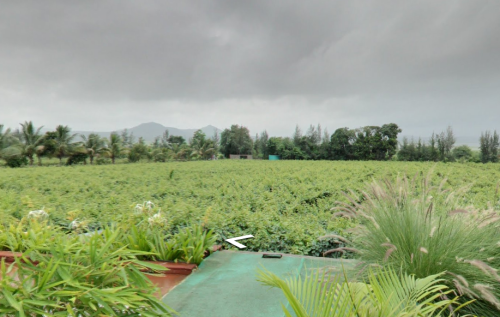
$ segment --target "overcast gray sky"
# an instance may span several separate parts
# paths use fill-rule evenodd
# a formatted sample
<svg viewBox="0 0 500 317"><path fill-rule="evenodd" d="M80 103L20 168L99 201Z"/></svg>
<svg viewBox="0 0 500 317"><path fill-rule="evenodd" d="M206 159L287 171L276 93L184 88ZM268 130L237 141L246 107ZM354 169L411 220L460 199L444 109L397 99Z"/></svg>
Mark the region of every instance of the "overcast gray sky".
<svg viewBox="0 0 500 317"><path fill-rule="evenodd" d="M0 1L0 122L13 128L25 120L33 120L36 125L52 128L59 124L67 124L75 130L111 131L152 121L178 128L198 128L211 124L223 129L234 123L245 125L254 133L267 129L271 135L291 135L297 123L305 130L310 124L320 124L331 132L340 127L356 127L394 122L401 126L405 135L429 135L452 125L457 135L478 135L486 129L500 129L500 0L453 1L439 0L403 1L399 0L251 1L222 0L210 1L37 1Z"/></svg>

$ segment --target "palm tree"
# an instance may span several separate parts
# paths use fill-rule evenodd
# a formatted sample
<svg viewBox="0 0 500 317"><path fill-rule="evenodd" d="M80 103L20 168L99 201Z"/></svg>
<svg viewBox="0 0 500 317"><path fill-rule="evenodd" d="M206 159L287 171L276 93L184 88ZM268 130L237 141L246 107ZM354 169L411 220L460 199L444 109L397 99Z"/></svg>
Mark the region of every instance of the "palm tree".
<svg viewBox="0 0 500 317"><path fill-rule="evenodd" d="M54 154L59 160L62 166L62 158L66 156L71 154L77 150L81 142L75 142L73 141L77 134L70 134L70 128L67 126L57 125L55 132L54 145L55 149Z"/></svg>
<svg viewBox="0 0 500 317"><path fill-rule="evenodd" d="M106 151L108 155L111 159L113 164L115 163L115 159L121 155L124 151L124 149L122 145L122 140L120 136L116 133L111 133L108 141L107 139L107 147Z"/></svg>
<svg viewBox="0 0 500 317"><path fill-rule="evenodd" d="M83 140L83 145L85 149L88 156L89 156L90 164L93 164L94 156L101 153L105 152L106 148L106 140L105 138L101 138L98 134L94 133L91 133L88 137L84 135L81 136ZM86 160L85 163L86 165Z"/></svg>
<svg viewBox="0 0 500 317"><path fill-rule="evenodd" d="M21 123L22 129L20 133L20 140L22 144L23 153L29 160L31 166L33 165L34 159L34 155L37 155L39 161L39 165L41 165L41 160L40 156L43 149L44 135L40 134L41 126L36 130L32 122L33 121L26 121L25 123Z"/></svg>
<svg viewBox="0 0 500 317"><path fill-rule="evenodd" d="M192 148L193 150L191 154L191 157L197 158L208 159L215 153L214 143L210 140L206 140L202 145L198 143L197 144L193 144Z"/></svg>
<svg viewBox="0 0 500 317"><path fill-rule="evenodd" d="M4 131L4 125L2 124L0 124L0 151L7 147L10 143L11 137L12 139L11 131L9 128Z"/></svg>
<svg viewBox="0 0 500 317"><path fill-rule="evenodd" d="M21 153L20 149L18 145L18 140L14 137L9 128L4 131L4 125L0 123L0 158L7 160L12 157L20 155Z"/></svg>

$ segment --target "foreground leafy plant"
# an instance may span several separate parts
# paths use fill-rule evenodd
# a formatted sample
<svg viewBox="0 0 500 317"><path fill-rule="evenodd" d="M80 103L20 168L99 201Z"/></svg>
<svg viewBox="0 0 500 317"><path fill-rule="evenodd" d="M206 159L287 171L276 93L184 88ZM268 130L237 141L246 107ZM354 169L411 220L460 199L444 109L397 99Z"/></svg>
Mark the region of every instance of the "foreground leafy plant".
<svg viewBox="0 0 500 317"><path fill-rule="evenodd" d="M38 251L42 253L47 253L51 249L52 245L69 246L78 239L76 236L67 235L58 227L43 219L35 219L31 217L24 217L16 224L11 224L0 232L0 249L7 250L15 252Z"/></svg>
<svg viewBox="0 0 500 317"><path fill-rule="evenodd" d="M87 243L82 245L80 250L75 253L67 253L65 248L57 245L53 245L48 256L37 252L37 256L31 256L31 260L39 261L38 265L33 265L29 259L16 259L16 271L13 265L7 266L3 260L1 264L0 297L0 313L4 316L137 316L170 316L172 311L154 296L156 290L145 276L138 269L139 264L130 251L124 248L118 249L112 248L119 233L115 232L112 236L105 238L101 235L96 234L88 237Z"/></svg>
<svg viewBox="0 0 500 317"><path fill-rule="evenodd" d="M437 316L448 315L444 312L452 305L457 304L457 298L451 299L442 299L452 293L446 286L441 284L443 280L439 278L442 274L433 275L422 279L417 279L413 276L402 273L398 275L392 268L370 271L368 283L341 281L342 275L332 277L327 273L316 270L304 277L292 278L284 280L269 271L262 270L258 272L258 280L264 284L281 289L288 301L291 308L297 317L313 317L330 316L339 317L362 316L406 317L417 316ZM292 312L282 305L286 316L292 317ZM447 313L452 316L453 312Z"/></svg>
<svg viewBox="0 0 500 317"><path fill-rule="evenodd" d="M157 230L143 225L131 225L128 229L126 234L123 235L124 243L128 244L128 248L132 250L145 252L145 254L139 256L139 260L166 261L172 261L199 264L202 262L205 254L215 244L216 238L211 230L207 231L200 225L193 225L189 227L181 229L180 232L174 235L170 235L161 230Z"/></svg>
<svg viewBox="0 0 500 317"><path fill-rule="evenodd" d="M414 274L418 279L444 271L448 273L443 277L456 294L473 299L479 299L467 307L465 311L482 316L498 316L500 312L500 278L497 272L500 267L499 247L500 233L498 223L500 216L492 210L480 211L459 207L457 201L458 193L443 189L444 180L439 186L433 186L428 178L409 180L405 177L401 177L394 183L387 181L383 183L373 182L363 194L363 203L357 202L355 197L349 197L351 204L344 203L339 209L342 215L357 217L362 223L353 240L354 251L359 253L360 258L367 265L391 265L402 268L407 274Z"/></svg>

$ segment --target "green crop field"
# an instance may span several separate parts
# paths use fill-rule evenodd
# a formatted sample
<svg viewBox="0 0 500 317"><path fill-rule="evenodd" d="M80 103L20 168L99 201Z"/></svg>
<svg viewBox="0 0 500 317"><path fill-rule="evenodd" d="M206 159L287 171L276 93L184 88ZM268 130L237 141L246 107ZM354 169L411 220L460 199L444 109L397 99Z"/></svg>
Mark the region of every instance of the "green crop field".
<svg viewBox="0 0 500 317"><path fill-rule="evenodd" d="M225 160L200 162L125 164L100 166L51 167L14 169L0 168L0 216L4 224L20 219L30 211L45 208L53 222L66 227L74 219L86 222L91 230L130 216L136 204L151 200L167 218L169 228L173 232L192 223L201 223L207 228L214 229L219 242L234 236L252 234L256 238L245 241L249 250L277 251L301 254L318 255L336 245L334 240L318 240L320 236L331 233L342 234L345 229L354 226L349 219L331 217L337 201L347 201L342 193L351 189L358 192L364 188L366 182L376 179L395 178L398 174L412 177L417 173L425 175L431 171L433 181L438 184L447 177L446 186L453 189L468 185L472 186L462 199L462 204L485 209L490 203L493 207L500 208L499 194L500 168L493 164L377 162L302 161L233 161Z"/></svg>

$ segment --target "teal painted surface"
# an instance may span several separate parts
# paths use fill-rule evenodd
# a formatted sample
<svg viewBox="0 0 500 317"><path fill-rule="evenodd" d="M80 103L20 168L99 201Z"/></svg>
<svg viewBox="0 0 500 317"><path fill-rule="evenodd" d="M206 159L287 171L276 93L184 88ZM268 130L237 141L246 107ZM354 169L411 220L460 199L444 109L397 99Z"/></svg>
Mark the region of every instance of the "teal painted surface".
<svg viewBox="0 0 500 317"><path fill-rule="evenodd" d="M280 156L278 155L269 155L269 160L272 161L276 160L280 160Z"/></svg>
<svg viewBox="0 0 500 317"><path fill-rule="evenodd" d="M256 269L263 267L281 277L297 276L304 273L307 268L330 266L340 267L340 261L320 258L285 256L280 259L263 259L261 253L257 253L230 251L221 251L213 254L204 261L196 271L164 297L163 301L179 313L181 317L215 316L220 317L280 317L285 316L281 307L281 303L288 304L281 290L262 285L256 279Z"/></svg>

